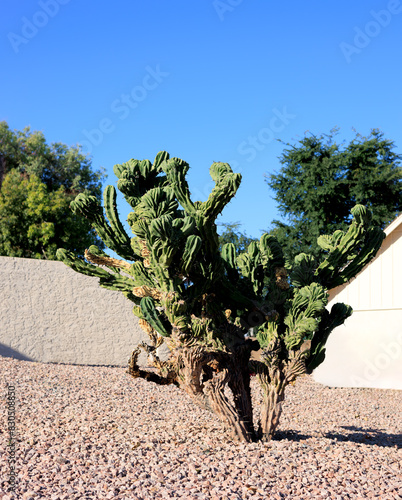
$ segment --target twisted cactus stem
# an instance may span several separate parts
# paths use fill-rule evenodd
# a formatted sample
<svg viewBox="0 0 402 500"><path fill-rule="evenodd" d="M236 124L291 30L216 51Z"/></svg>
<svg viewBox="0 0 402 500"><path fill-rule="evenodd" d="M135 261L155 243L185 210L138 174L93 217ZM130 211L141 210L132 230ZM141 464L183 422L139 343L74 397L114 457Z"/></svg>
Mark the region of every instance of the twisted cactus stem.
<svg viewBox="0 0 402 500"><path fill-rule="evenodd" d="M180 386L189 396L195 404L205 410L213 412L210 402L204 391L204 385L202 381L203 369L203 364L207 362L210 357L198 347L192 348L183 348L179 354L180 362L179 376L178 378Z"/></svg>
<svg viewBox="0 0 402 500"><path fill-rule="evenodd" d="M228 368L225 368L220 371L214 373L212 379L206 382L204 390L210 401L211 407L214 413L218 415L224 424L228 425L232 432L233 439L237 440L250 442L252 438L249 431L249 426L241 417L234 407L230 403L224 393L225 388L229 381L230 375Z"/></svg>
<svg viewBox="0 0 402 500"><path fill-rule="evenodd" d="M154 371L146 370L141 369L138 365L138 358L141 351L141 347L137 347L132 353L129 360L127 373L134 378L142 378L148 381L153 382L159 385L168 385L173 384L179 386L176 377L173 372L169 372L166 376L162 376Z"/></svg>
<svg viewBox="0 0 402 500"><path fill-rule="evenodd" d="M278 426L282 410L282 405L285 395L285 390L287 383L286 378L282 370L276 369L272 378L263 373L258 375L259 381L263 390L263 400L260 419L257 432L258 438L265 442L267 442L271 440Z"/></svg>
<svg viewBox="0 0 402 500"><path fill-rule="evenodd" d="M255 440L255 434L253 424L253 414L252 410L249 372L244 365L239 365L241 355L235 356L229 361L229 355L225 356L220 353L209 352L197 346L193 347L176 348L176 364L179 368L178 383L196 405L219 416L223 423L231 429L235 440L243 440L250 442ZM232 390L234 399L234 407L224 393L227 386ZM248 355L243 353L243 357Z"/></svg>
<svg viewBox="0 0 402 500"><path fill-rule="evenodd" d="M258 438L265 442L267 442L271 440L277 429L282 411L282 405L285 398L285 390L288 385L294 382L296 378L306 373L305 359L309 352L311 345L311 341L305 341L298 350L293 350L288 353L288 359L284 361L280 359L279 351L270 351L266 354L265 361L271 355L270 363L262 367L259 371L258 378L264 394L261 415L257 432Z"/></svg>
<svg viewBox="0 0 402 500"><path fill-rule="evenodd" d="M246 346L236 349L235 350L231 357L230 374L228 385L233 394L235 408L238 415L242 422L243 422L247 432L247 441L255 441L256 437L253 421L253 412L250 383L250 372L248 368L248 363L250 356L250 349Z"/></svg>

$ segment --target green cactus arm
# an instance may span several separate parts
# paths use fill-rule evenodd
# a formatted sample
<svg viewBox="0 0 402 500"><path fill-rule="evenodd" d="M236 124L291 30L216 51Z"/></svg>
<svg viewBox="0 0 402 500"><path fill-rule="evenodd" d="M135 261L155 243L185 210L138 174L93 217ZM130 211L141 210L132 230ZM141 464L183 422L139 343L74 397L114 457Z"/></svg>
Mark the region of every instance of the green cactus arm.
<svg viewBox="0 0 402 500"><path fill-rule="evenodd" d="M152 164L149 160L145 159L146 160L141 160L139 163L139 170L142 177L142 178L147 179L153 174L154 177L156 174L156 172L152 172L153 168Z"/></svg>
<svg viewBox="0 0 402 500"><path fill-rule="evenodd" d="M137 259L137 257L131 249L130 238L127 234L119 218L116 202L117 194L115 188L109 184L104 191L104 204L106 215L110 224L110 228L114 238L115 249L112 249L124 259L133 261Z"/></svg>
<svg viewBox="0 0 402 500"><path fill-rule="evenodd" d="M136 303L140 302L132 295L133 285L135 285L133 280L122 275L116 275L109 273L109 276L105 276L100 278L99 283L101 287L111 290L123 292L134 302Z"/></svg>
<svg viewBox="0 0 402 500"><path fill-rule="evenodd" d="M312 282L317 281L317 277L315 275L315 271L317 267L317 263L315 258L311 255L301 253L295 257L290 276L292 284L295 288L301 288L310 285Z"/></svg>
<svg viewBox="0 0 402 500"><path fill-rule="evenodd" d="M229 165L229 164L221 162L213 162L210 168L209 172L212 179L215 183L219 183L222 179L224 179L227 174L229 174L234 173Z"/></svg>
<svg viewBox="0 0 402 500"><path fill-rule="evenodd" d="M58 259L75 271L85 275L91 276L99 278L99 284L104 288L123 292L129 296L130 300L137 302L137 300L131 293L135 282L130 278L117 273L110 272L96 265L90 264L76 257L73 253L61 248L59 248L56 255Z"/></svg>
<svg viewBox="0 0 402 500"><path fill-rule="evenodd" d="M372 219L372 215L370 211L366 206L360 204L356 204L351 210L351 213L355 220L357 224L361 224L365 227L368 227L370 224Z"/></svg>
<svg viewBox="0 0 402 500"><path fill-rule="evenodd" d="M213 163L210 169L211 176L215 182L215 186L209 196L207 200L200 205L199 209L202 214L205 223L210 223L210 221L215 221L216 217L220 214L223 209L235 195L240 185L242 177L241 174L235 174L227 163Z"/></svg>
<svg viewBox="0 0 402 500"><path fill-rule="evenodd" d="M144 258L143 253L143 245L144 239L138 236L134 236L130 241L131 247L133 251L136 255L137 257Z"/></svg>
<svg viewBox="0 0 402 500"><path fill-rule="evenodd" d="M325 251L333 251L335 247L333 244L333 240L332 235L320 235L317 239L317 244Z"/></svg>
<svg viewBox="0 0 402 500"><path fill-rule="evenodd" d="M219 239L215 222L215 219L236 192L241 180L241 174L233 174L228 164L218 163L214 163L210 169L211 175L216 183L206 202L202 203L200 202L192 203L190 199L190 194L187 183L184 178L184 176L188 168L186 163L184 167L177 161L173 163L172 159L165 163L164 170L175 193L176 197L180 204L184 208L186 215L191 215L195 221L200 235L206 244L205 249L206 255L215 262L217 271L221 264L217 261L216 256L219 250Z"/></svg>
<svg viewBox="0 0 402 500"><path fill-rule="evenodd" d="M151 248L150 253L148 257L152 278L155 282L157 286L156 286L160 291L167 292L176 291L177 285L177 280L173 278L170 273L169 266L170 264L169 259L173 258L168 247L164 248L162 245L154 244ZM170 250L172 253L178 250L170 246Z"/></svg>
<svg viewBox="0 0 402 500"><path fill-rule="evenodd" d="M275 321L270 321L262 325L257 329L256 336L261 348L264 349L268 347L273 340L279 337L278 325L279 326L278 322L274 320Z"/></svg>
<svg viewBox="0 0 402 500"><path fill-rule="evenodd" d="M244 284L248 283L248 289L253 291L253 298L257 299L261 294L264 284L264 269L260 262L260 257L258 249L253 241L250 246L247 252L242 253L236 258L237 265L240 270L242 276L241 281Z"/></svg>
<svg viewBox="0 0 402 500"><path fill-rule="evenodd" d="M251 273L251 269L252 265L250 256L247 252L243 252L237 256L236 262L238 267L239 267L241 274L244 278L249 278Z"/></svg>
<svg viewBox="0 0 402 500"><path fill-rule="evenodd" d="M149 233L147 239L147 243L153 258L152 262L167 269L172 263L175 256L183 245L184 236L182 230L177 225L173 224L173 218L169 215L164 215L160 217L152 220L149 225Z"/></svg>
<svg viewBox="0 0 402 500"><path fill-rule="evenodd" d="M361 222L357 222L363 219L359 217L351 223L347 232L341 238L338 245L330 251L326 258L318 267L314 275L319 279L321 283L331 288L334 279L339 272L350 260L351 254L356 253L364 239L365 233L365 225Z"/></svg>
<svg viewBox="0 0 402 500"><path fill-rule="evenodd" d="M95 245L91 245L85 252L85 257L90 263L95 264L100 264L107 267L115 273L120 273L120 270L123 269L128 270L131 265L124 261L120 261L116 259L111 258L107 253L100 249ZM100 262L94 262L94 258L98 259L99 257ZM91 260L90 256L94 257L92 258Z"/></svg>
<svg viewBox="0 0 402 500"><path fill-rule="evenodd" d="M250 277L253 288L254 293L256 297L260 297L264 286L264 274L265 276L264 268L262 262L259 242L253 241L248 246L247 252L250 257L251 273Z"/></svg>
<svg viewBox="0 0 402 500"><path fill-rule="evenodd" d="M278 241L274 236L264 233L260 239L259 246L261 257L261 262L265 272L269 276L275 268L283 267L285 264L285 260L284 256L283 251Z"/></svg>
<svg viewBox="0 0 402 500"><path fill-rule="evenodd" d="M237 282L239 278L239 274L237 270L236 251L235 247L233 243L227 243L222 246L221 252L221 256L224 262L225 267L227 272L227 276L229 280L233 284Z"/></svg>
<svg viewBox="0 0 402 500"><path fill-rule="evenodd" d="M248 246L247 251L250 256L251 259L255 261L259 259L260 257L259 244L260 243L256 241L252 241Z"/></svg>
<svg viewBox="0 0 402 500"><path fill-rule="evenodd" d="M171 158L161 163L160 168L165 172L169 185L173 190L178 201L185 211L186 215L195 215L196 211L196 207L191 200L189 188L185 176L189 168L189 164L178 158Z"/></svg>
<svg viewBox="0 0 402 500"><path fill-rule="evenodd" d="M299 347L305 339L311 339L320 322L320 317L323 313L328 302L328 294L325 288L321 285L317 283L313 283L300 289L295 289L294 296L290 303L289 311L284 319L284 323L287 327L284 338L285 347L289 350L294 349Z"/></svg>
<svg viewBox="0 0 402 500"><path fill-rule="evenodd" d="M145 319L151 326L155 330L164 337L170 336L170 329L166 325L161 316L161 315L156 308L154 300L150 297L143 297L141 300L140 305L143 315Z"/></svg>
<svg viewBox="0 0 402 500"><path fill-rule="evenodd" d="M178 202L176 201L174 191L170 188L154 187L156 188L149 189L141 198L141 200L136 207L135 212L137 218L153 219L169 215L173 217L176 215L176 211L178 207Z"/></svg>
<svg viewBox="0 0 402 500"><path fill-rule="evenodd" d="M165 215L152 219L149 225L150 231L149 230L151 243L158 240L164 241L168 241L172 239L174 229L173 228L173 217L170 215Z"/></svg>
<svg viewBox="0 0 402 500"><path fill-rule="evenodd" d="M179 294L173 292L166 294L161 298L161 302L165 313L171 325L173 325L177 328L183 333L189 332L190 328L191 318L187 311L188 309L188 304L185 300L181 299Z"/></svg>
<svg viewBox="0 0 402 500"><path fill-rule="evenodd" d="M158 173L162 172L163 170L163 163L168 160L169 160L170 156L168 152L164 151L159 151L161 152L158 152L154 160L153 165L153 169Z"/></svg>
<svg viewBox="0 0 402 500"><path fill-rule="evenodd" d="M151 263L157 262L160 267L167 270L169 269L172 263L175 256L178 252L179 249L177 245L172 244L168 242L159 241L154 243L151 248Z"/></svg>
<svg viewBox="0 0 402 500"><path fill-rule="evenodd" d="M125 169L125 164L115 164L113 168L113 171L117 178L120 179L122 176Z"/></svg>
<svg viewBox="0 0 402 500"><path fill-rule="evenodd" d="M318 267L315 273L316 278L329 289L333 288L347 282L359 273L363 268L378 252L385 237L385 233L379 228L369 226L371 219L371 214L364 206L356 205L352 210L354 220L346 233L337 230L332 236L332 247L327 257ZM326 244L322 241L329 242L331 237L326 237L321 240L321 245Z"/></svg>
<svg viewBox="0 0 402 500"><path fill-rule="evenodd" d="M186 216L182 219L178 219L182 221L182 223L179 228L180 229L183 236L183 238L187 238L191 233L192 235L196 227L196 222L194 217L190 216Z"/></svg>
<svg viewBox="0 0 402 500"><path fill-rule="evenodd" d="M139 161L132 159L122 164L118 164L113 167L113 171L118 178L117 187L131 207L135 209L136 206L139 202L143 193L140 188L141 181L140 176Z"/></svg>
<svg viewBox="0 0 402 500"><path fill-rule="evenodd" d="M339 244L342 238L345 234L345 232L340 230L336 230L332 235L320 235L317 240L317 244L325 251L331 251L335 249Z"/></svg>
<svg viewBox="0 0 402 500"><path fill-rule="evenodd" d="M216 184L207 201L203 203L199 202L195 203L191 201L189 188L185 176L189 168L187 163L177 158L172 158L167 161L162 162L161 167L166 174L170 186L173 190L178 201L183 208L187 216L193 216L201 236L207 243L206 251L211 257L218 251L219 241L215 223L214 222L217 216L234 195L236 192L241 180L240 174L234 174L231 170L228 164L219 163L215 163L211 166L210 173Z"/></svg>
<svg viewBox="0 0 402 500"><path fill-rule="evenodd" d="M133 263L130 267L129 272L134 278L135 286L139 287L140 286L147 286L151 288L155 288L156 284L154 281L152 274L152 270L145 268L142 262L137 261Z"/></svg>
<svg viewBox="0 0 402 500"><path fill-rule="evenodd" d="M83 193L79 193L74 200L70 204L72 210L75 214L79 213L90 221L97 231L100 237L103 241L109 237L108 226L107 222L104 217L102 208L98 202L97 198L91 195L87 195Z"/></svg>
<svg viewBox="0 0 402 500"><path fill-rule="evenodd" d="M123 194L130 206L135 209L142 197L150 188L166 186L166 176L160 176L161 168L162 163L169 159L169 153L162 151L156 155L153 165L147 160L140 161L132 159L123 164L115 165L113 169L115 174L119 178L117 187Z"/></svg>
<svg viewBox="0 0 402 500"><path fill-rule="evenodd" d="M219 253L219 237L217 232L217 228L216 224L212 221L207 221L200 210L195 217L197 228L205 244L204 249L207 258L212 260L218 265L217 257L219 257L219 261L221 261Z"/></svg>
<svg viewBox="0 0 402 500"><path fill-rule="evenodd" d="M364 267L369 262L375 257L381 247L383 241L386 236L384 232L378 227L372 227L367 232L366 238L362 248L352 261L339 273L331 283L331 287L335 287L347 282L359 273Z"/></svg>
<svg viewBox="0 0 402 500"><path fill-rule="evenodd" d="M144 314L142 310L140 305L134 305L132 312L136 316L140 319L144 319L145 320Z"/></svg>
<svg viewBox="0 0 402 500"><path fill-rule="evenodd" d="M87 195L80 193L71 203L71 207L74 213L80 213L89 220L103 242L112 250L127 260L132 260L136 258L130 247L129 241L127 247L121 244L104 216L102 208L95 197L91 195Z"/></svg>
<svg viewBox="0 0 402 500"><path fill-rule="evenodd" d="M187 239L185 245L183 253L181 260L181 264L180 269L183 274L186 275L188 274L194 264L199 253L202 247L202 240L200 236L194 235L190 235Z"/></svg>
<svg viewBox="0 0 402 500"><path fill-rule="evenodd" d="M91 276L100 278L109 276L110 274L108 271L98 266L88 263L81 259L76 257L73 253L62 248L59 248L56 253L56 256L59 261L61 261L75 271L79 273Z"/></svg>
<svg viewBox="0 0 402 500"><path fill-rule="evenodd" d="M312 339L310 352L309 356L306 360L306 367L307 373L310 373L324 361L325 357L325 345L329 336L334 329L344 323L347 318L351 316L353 311L352 307L341 303L337 303L332 306L331 311L325 310L323 314L319 325Z"/></svg>
<svg viewBox="0 0 402 500"><path fill-rule="evenodd" d="M133 233L141 240L147 240L150 238L149 227L149 221L144 218L139 218L135 212L131 212L128 216L127 221ZM131 239L131 247L135 252L135 247L133 247L133 239Z"/></svg>

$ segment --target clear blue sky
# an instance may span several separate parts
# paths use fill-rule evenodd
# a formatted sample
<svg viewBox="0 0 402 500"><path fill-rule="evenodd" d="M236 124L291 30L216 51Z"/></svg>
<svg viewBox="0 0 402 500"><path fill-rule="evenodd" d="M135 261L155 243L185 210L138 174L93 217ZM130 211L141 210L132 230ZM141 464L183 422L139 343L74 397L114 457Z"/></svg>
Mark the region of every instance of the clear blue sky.
<svg viewBox="0 0 402 500"><path fill-rule="evenodd" d="M49 142L63 142L69 145L82 144L84 151L91 154L93 168L105 167L108 174L107 184L116 184L112 166L132 158L153 160L158 151L164 150L190 163L189 182L194 199L205 200L213 186L209 176L209 167L213 161L229 162L234 170L242 173L243 180L237 195L220 216L220 222L240 222L248 235L257 237L279 216L273 194L264 179L265 174L277 172L283 145L276 140L294 143L307 131L317 134L326 133L335 126L341 127L340 140L353 138L352 127L365 136L373 128L380 128L401 153L402 112L401 95L402 1L299 0L275 2L267 0L162 0L134 1L25 0L3 3L0 21L1 78L0 83L0 120L6 120L11 128L20 130L29 124L33 130L42 130ZM119 208L124 220L129 208L120 200Z"/></svg>

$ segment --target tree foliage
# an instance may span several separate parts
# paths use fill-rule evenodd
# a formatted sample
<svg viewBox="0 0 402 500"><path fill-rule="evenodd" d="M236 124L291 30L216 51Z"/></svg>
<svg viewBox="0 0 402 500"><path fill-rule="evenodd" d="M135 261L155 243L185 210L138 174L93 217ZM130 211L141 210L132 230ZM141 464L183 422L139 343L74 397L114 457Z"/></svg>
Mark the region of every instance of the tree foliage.
<svg viewBox="0 0 402 500"><path fill-rule="evenodd" d="M73 214L69 206L71 202L79 192L89 194L100 200L101 196L102 181L104 174L104 170L92 171L90 158L82 154L79 147L69 147L61 143L47 144L42 132L31 132L29 126L22 131L12 131L6 122L0 122L0 255L18 257L56 259L55 252L62 245L83 256L85 248L92 244L97 244L104 247L88 221Z"/></svg>
<svg viewBox="0 0 402 500"><path fill-rule="evenodd" d="M88 223L85 219L78 217L71 212L70 206L71 196L67 195L62 185L56 190L50 191L44 183L34 174L29 176L22 174L16 170L12 170L5 176L0 194L0 255L19 257L55 260L57 248L64 246L82 254L87 246L98 241L93 232L89 232Z"/></svg>
<svg viewBox="0 0 402 500"><path fill-rule="evenodd" d="M270 187L274 191L279 210L287 222L274 221L271 233L276 237L290 258L301 252L311 252L315 255L320 251L316 241L320 235L332 233L336 229L345 229L350 221L350 209L357 204L362 204L368 207L372 213L373 223L383 228L402 210L402 169L400 165L401 156L394 152L394 143L384 138L383 133L374 129L367 138L359 134L348 144L339 144L334 140L339 130L335 129L327 135L307 135L295 145L288 144L280 158L282 167L279 173L270 175L267 180Z"/></svg>

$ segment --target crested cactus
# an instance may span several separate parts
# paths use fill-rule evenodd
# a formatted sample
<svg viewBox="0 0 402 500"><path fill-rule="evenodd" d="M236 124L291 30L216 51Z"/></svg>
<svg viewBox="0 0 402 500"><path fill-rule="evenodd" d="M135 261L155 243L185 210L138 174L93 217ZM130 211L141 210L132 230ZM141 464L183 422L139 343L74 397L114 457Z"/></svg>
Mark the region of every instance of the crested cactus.
<svg viewBox="0 0 402 500"><path fill-rule="evenodd" d="M299 254L292 263L286 262L280 245L272 235L264 234L258 242L252 242L246 251L237 256L233 244L226 244L220 249L215 219L235 194L242 178L225 163L213 163L209 171L216 185L205 202L192 201L186 177L189 165L181 159L169 157L168 153L160 151L153 162L133 160L113 168L118 180L117 186L133 210L127 219L134 236L129 238L119 219L116 206L116 190L110 185L104 192L105 216L102 208L93 197L80 193L72 204L73 211L87 217L106 245L124 260L113 259L96 247L88 248L83 261L63 249L58 250L57 257L78 272L99 278L100 286L121 292L135 304L133 310L151 343L139 345L147 352L149 361L157 372L140 369L137 364L139 348L134 349L129 364L129 374L162 384L173 383L180 387L199 405L214 412L231 427L236 437L247 441L271 439L278 424L286 386L304 373L309 373L324 360L326 342L330 333L352 313L351 307L336 303L330 311L326 308L329 289L350 280L378 251L384 236L383 231L370 226L370 215L365 207L357 206L351 211L354 218L347 232L337 231L332 235L322 236L317 240L323 251L319 260L307 254ZM259 423L254 427L250 387L250 374L255 372L265 394ZM160 360L156 350L164 342L171 352L168 360ZM233 402L229 401L224 392L227 386L233 394ZM259 360L250 360L252 351L260 351ZM247 337L251 327L255 333L254 339Z"/></svg>

